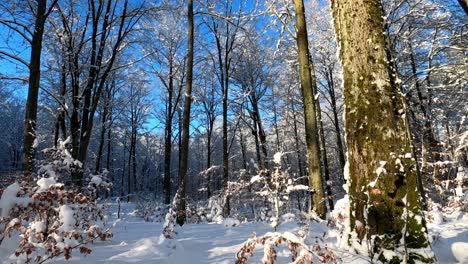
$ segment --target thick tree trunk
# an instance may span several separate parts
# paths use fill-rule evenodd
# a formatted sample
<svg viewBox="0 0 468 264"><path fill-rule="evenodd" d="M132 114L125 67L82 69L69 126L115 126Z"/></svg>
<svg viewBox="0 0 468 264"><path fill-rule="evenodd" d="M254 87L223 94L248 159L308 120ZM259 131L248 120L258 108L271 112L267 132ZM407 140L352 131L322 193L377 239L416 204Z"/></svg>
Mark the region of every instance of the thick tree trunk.
<svg viewBox="0 0 468 264"><path fill-rule="evenodd" d="M458 1L465 12L468 17L468 1L466 0L458 0Z"/></svg>
<svg viewBox="0 0 468 264"><path fill-rule="evenodd" d="M181 153L180 169L179 174L179 189L180 199L178 207L177 222L179 225L183 225L186 220L186 196L187 180L188 166L190 122L192 95L193 66L194 40L194 25L193 0L188 0L188 38L187 63L186 88L185 92L186 96L183 112L183 121L182 142L180 151Z"/></svg>
<svg viewBox="0 0 468 264"><path fill-rule="evenodd" d="M296 38L298 49L298 57L300 69L301 89L304 107L304 115L306 139L309 174L309 184L312 190L311 195L311 206L321 218L325 219L326 215L325 197L323 187L323 183L320 166L320 150L317 135L318 130L315 109L315 103L313 95L313 88L314 84L312 79L311 72L312 68L310 64L310 58L308 43L308 36L307 32L303 0L293 0L294 4L296 16L296 24L297 34Z"/></svg>
<svg viewBox="0 0 468 264"><path fill-rule="evenodd" d="M29 68L29 83L25 114L25 123L23 139L23 172L28 173L33 171L35 166L35 149L37 145L36 132L37 110L40 81L40 67L43 35L45 22L47 17L46 10L47 0L37 0L37 8L35 16L36 20L35 21L34 32L32 38L32 43Z"/></svg>
<svg viewBox="0 0 468 264"><path fill-rule="evenodd" d="M391 59L387 50L383 26L381 6L379 0L333 0L332 5L336 32L341 46L340 55L344 72L344 87L346 131L346 140L348 147L347 164L345 169L348 173L348 191L350 198L350 240L373 244L368 246L372 259L393 263L406 262L412 263L419 261L426 263L435 261L428 240L424 221L422 216L420 199L417 189L417 173L411 145L411 139L407 126L404 101L397 83L396 73L388 63ZM404 249L402 253L388 259L382 254L383 250L399 251L400 247Z"/></svg>

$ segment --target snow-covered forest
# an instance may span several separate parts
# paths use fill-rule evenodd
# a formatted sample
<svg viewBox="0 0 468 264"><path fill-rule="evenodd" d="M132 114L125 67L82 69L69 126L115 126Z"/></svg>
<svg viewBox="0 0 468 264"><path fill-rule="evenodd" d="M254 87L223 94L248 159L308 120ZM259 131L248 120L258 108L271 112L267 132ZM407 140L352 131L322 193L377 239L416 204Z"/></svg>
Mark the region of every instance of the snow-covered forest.
<svg viewBox="0 0 468 264"><path fill-rule="evenodd" d="M5 263L369 263L468 263L468 0L60 0L4 0L0 2L0 262Z"/></svg>

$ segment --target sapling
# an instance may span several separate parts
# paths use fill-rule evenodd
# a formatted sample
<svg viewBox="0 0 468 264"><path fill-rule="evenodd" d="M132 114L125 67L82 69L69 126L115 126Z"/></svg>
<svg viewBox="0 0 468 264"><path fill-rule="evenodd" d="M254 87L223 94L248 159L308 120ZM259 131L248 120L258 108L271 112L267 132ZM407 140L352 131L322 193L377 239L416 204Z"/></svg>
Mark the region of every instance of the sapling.
<svg viewBox="0 0 468 264"><path fill-rule="evenodd" d="M283 205L289 198L289 193L296 191L309 191L309 187L304 185L296 185L289 175L281 170L281 158L283 153L279 152L274 155L273 161L275 165L274 172L272 173L268 170L261 170L258 175L252 177L250 182L251 184L258 183L262 184L260 191L256 192L258 195L267 197L273 207L273 211L274 213L271 219L271 225L274 231L276 231L279 224L279 220L281 215L281 209Z"/></svg>

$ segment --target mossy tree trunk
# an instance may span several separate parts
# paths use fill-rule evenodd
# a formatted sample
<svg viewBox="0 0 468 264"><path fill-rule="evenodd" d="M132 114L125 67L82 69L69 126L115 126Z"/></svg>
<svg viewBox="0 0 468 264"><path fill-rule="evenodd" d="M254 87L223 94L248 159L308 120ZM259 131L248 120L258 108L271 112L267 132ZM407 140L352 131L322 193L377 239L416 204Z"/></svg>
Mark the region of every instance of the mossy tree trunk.
<svg viewBox="0 0 468 264"><path fill-rule="evenodd" d="M348 150L347 164L345 170L348 174L348 192L350 196L350 229L349 243L356 239L359 243L370 242L369 252L374 261L379 260L384 262L399 263L405 260L409 263L415 263L417 259L425 263L435 261L428 240L421 209L420 197L417 190L417 173L411 145L411 139L407 129L404 101L400 91L396 73L389 63L390 59L389 53L385 49L386 45L383 27L381 4L379 0L332 0L333 14L338 41L341 47L340 53L344 74L345 121L346 139ZM397 253L390 259L385 259L384 255L385 249Z"/></svg>
<svg viewBox="0 0 468 264"><path fill-rule="evenodd" d="M297 33L296 38L298 50L298 57L300 69L301 92L304 106L304 115L306 138L307 153L309 173L309 184L312 190L312 195L311 200L312 204L311 208L314 208L315 212L322 218L326 218L326 210L324 190L320 166L320 151L318 139L318 129L315 108L315 102L313 94L313 87L315 84L311 74L312 67L311 66L310 56L308 44L308 36L307 32L303 0L294 0L294 5L296 20L296 27Z"/></svg>

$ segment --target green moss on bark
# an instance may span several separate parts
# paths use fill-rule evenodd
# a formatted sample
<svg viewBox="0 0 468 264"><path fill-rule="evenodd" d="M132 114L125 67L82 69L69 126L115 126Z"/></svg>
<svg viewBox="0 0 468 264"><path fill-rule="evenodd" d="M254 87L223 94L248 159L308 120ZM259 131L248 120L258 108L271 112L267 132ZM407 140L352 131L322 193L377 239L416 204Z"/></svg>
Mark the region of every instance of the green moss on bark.
<svg viewBox="0 0 468 264"><path fill-rule="evenodd" d="M391 263L400 263L404 257L409 263L423 259L427 262L434 262L421 213L421 206L417 189L417 173L412 155L411 142L406 123L404 99L395 80L395 75L388 62L388 55L385 50L386 44L383 32L383 24L380 4L380 0L333 0L332 5L336 32L341 49L340 56L343 65L346 131L346 138L348 149L350 212L350 229L356 232L360 241L366 240L372 243L370 255L375 259ZM384 249L399 252L399 256L386 261L382 253Z"/></svg>

